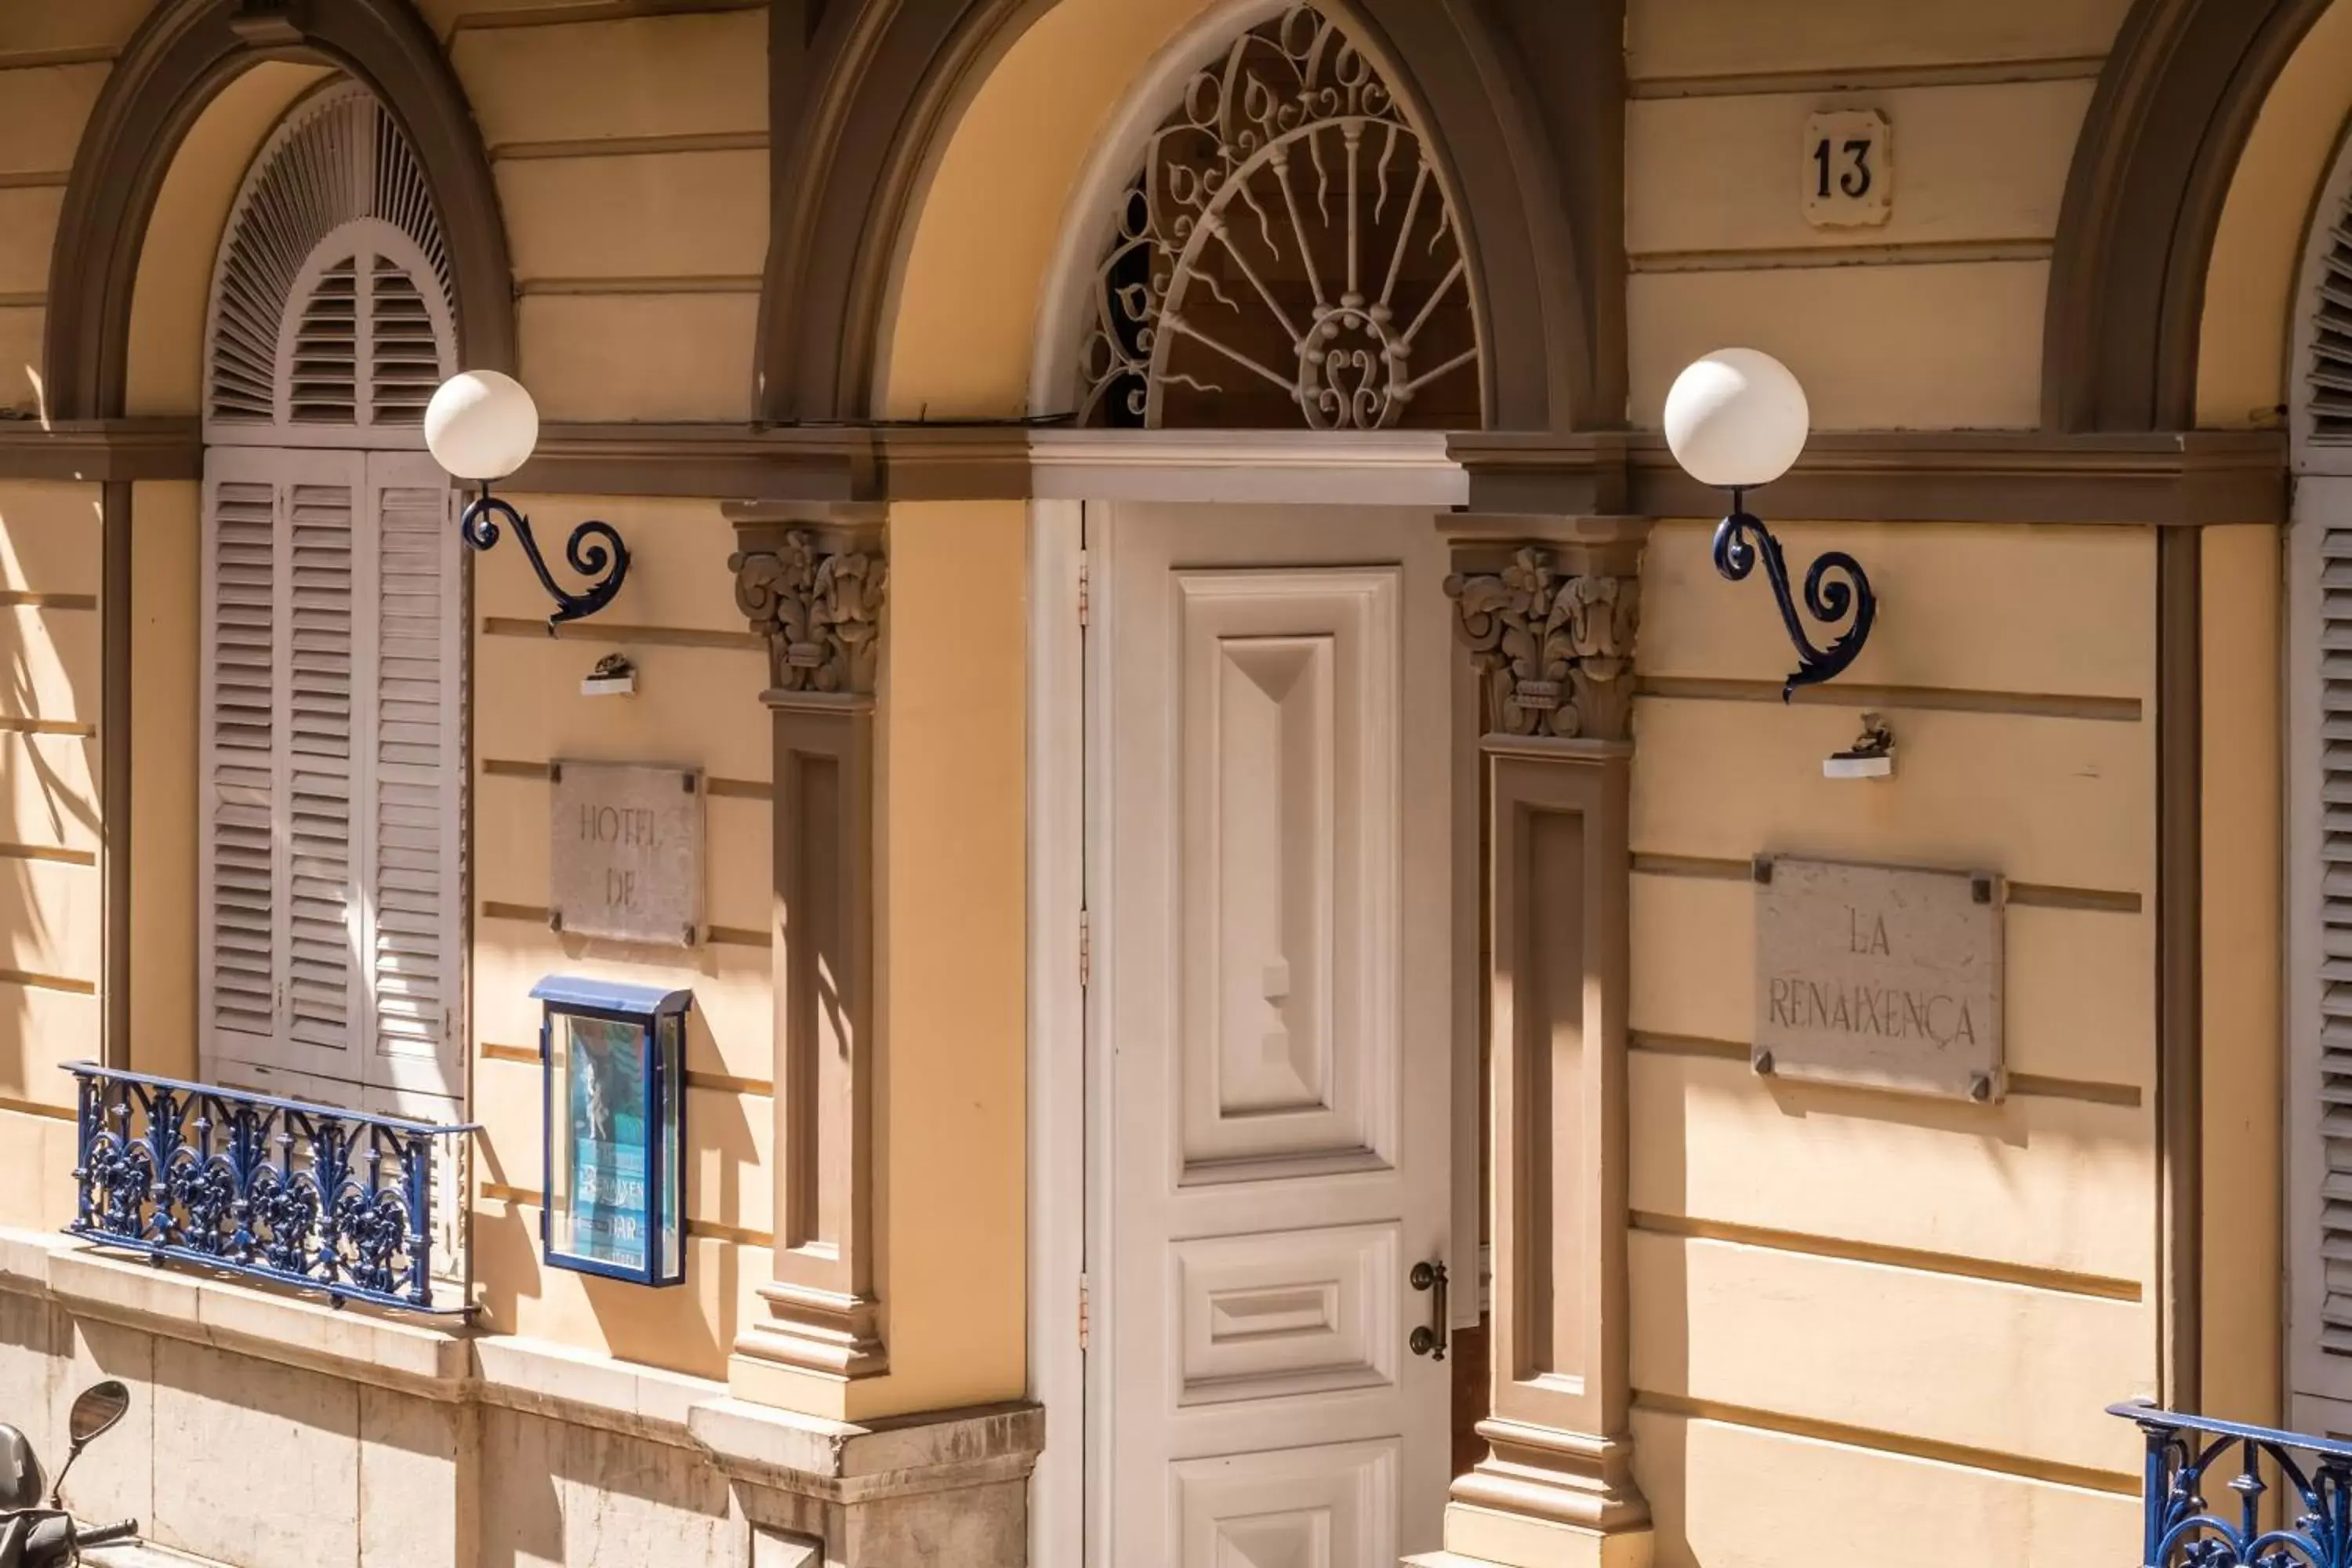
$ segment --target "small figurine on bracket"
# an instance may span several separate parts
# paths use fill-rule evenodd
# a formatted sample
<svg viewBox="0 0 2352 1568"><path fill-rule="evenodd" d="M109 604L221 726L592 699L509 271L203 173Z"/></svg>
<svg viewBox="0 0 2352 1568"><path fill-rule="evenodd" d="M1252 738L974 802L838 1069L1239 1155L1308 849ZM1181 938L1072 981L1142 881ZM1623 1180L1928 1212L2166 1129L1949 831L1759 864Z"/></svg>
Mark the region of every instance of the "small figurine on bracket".
<svg viewBox="0 0 2352 1568"><path fill-rule="evenodd" d="M1835 779L1891 777L1894 771L1894 737L1890 728L1877 713L1866 712L1862 715L1863 732L1851 748L1833 753L1823 764L1825 777Z"/></svg>
<svg viewBox="0 0 2352 1568"><path fill-rule="evenodd" d="M582 683L581 691L583 696L635 696L636 689L637 672L635 666L625 653L614 652L601 658Z"/></svg>

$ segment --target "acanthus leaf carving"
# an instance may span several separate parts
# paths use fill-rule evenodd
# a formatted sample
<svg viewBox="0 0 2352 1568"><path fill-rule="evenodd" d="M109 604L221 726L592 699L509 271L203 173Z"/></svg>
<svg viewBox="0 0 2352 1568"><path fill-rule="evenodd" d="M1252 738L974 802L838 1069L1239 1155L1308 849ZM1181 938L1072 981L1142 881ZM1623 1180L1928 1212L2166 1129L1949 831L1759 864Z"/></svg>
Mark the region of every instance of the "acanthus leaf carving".
<svg viewBox="0 0 2352 1568"><path fill-rule="evenodd" d="M1451 575L1444 587L1457 607L1457 627L1486 687L1488 728L1508 735L1617 740L1629 738L1633 657L1639 622L1639 579L1634 575L1560 574L1546 550L1522 547L1500 573Z"/></svg>
<svg viewBox="0 0 2352 1568"><path fill-rule="evenodd" d="M772 548L740 551L730 557L739 607L769 646L772 689L835 695L871 695L875 689L879 651L880 616L887 584L887 563L878 550L828 549L814 531L794 528Z"/></svg>

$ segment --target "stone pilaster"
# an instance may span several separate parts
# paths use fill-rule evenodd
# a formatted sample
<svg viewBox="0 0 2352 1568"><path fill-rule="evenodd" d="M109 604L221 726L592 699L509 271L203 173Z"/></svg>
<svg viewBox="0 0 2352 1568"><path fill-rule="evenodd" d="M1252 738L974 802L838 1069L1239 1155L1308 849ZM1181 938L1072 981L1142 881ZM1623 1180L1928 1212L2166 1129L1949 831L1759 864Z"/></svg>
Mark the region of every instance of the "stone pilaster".
<svg viewBox="0 0 2352 1568"><path fill-rule="evenodd" d="M773 1279L756 1287L766 1311L739 1334L730 1382L743 1397L838 1417L850 1410L847 1385L887 1371L880 1324L880 1234L874 1213L878 1155L875 1103L882 1044L875 1031L875 709L887 574L879 518L776 519L751 508L737 520L740 549L731 559L739 605L768 646L773 758L775 1078Z"/></svg>
<svg viewBox="0 0 2352 1568"><path fill-rule="evenodd" d="M1640 598L1640 528L1612 521L1598 541L1460 545L1448 589L1482 686L1481 757L1489 856L1483 878L1491 951L1487 982L1494 1278L1487 1457L1454 1484L1445 1543L1454 1559L1523 1568L1647 1563L1652 1546L1648 1507L1632 1480L1627 1288L1626 1040L1632 696Z"/></svg>

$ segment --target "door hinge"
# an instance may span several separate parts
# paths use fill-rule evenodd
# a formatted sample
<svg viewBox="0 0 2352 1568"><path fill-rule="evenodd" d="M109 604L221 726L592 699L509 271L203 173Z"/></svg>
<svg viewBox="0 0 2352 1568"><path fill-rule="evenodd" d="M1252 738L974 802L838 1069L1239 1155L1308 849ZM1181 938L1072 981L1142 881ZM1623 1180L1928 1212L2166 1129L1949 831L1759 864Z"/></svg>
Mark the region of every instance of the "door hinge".
<svg viewBox="0 0 2352 1568"><path fill-rule="evenodd" d="M1079 983L1083 992L1090 986L1091 968L1090 912L1083 909L1080 912L1078 938L1078 968Z"/></svg>
<svg viewBox="0 0 2352 1568"><path fill-rule="evenodd" d="M1078 1346L1083 1354L1090 1349L1090 1291L1087 1277L1082 1273L1078 1284L1078 1308L1077 1311Z"/></svg>
<svg viewBox="0 0 2352 1568"><path fill-rule="evenodd" d="M1087 552L1083 549L1078 552L1076 590L1078 624L1083 629L1090 625L1090 567Z"/></svg>

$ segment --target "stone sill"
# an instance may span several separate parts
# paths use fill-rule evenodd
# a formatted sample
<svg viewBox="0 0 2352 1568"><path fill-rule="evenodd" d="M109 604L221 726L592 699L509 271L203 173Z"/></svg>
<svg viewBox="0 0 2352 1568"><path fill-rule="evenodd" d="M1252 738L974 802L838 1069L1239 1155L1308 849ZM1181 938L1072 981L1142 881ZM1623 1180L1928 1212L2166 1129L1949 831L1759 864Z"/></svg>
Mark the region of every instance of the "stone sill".
<svg viewBox="0 0 2352 1568"><path fill-rule="evenodd" d="M973 1485L1024 1476L1043 1445L1043 1410L1033 1405L1011 1405L853 1426L734 1399L721 1382L618 1361L592 1352L451 1323L406 1319L249 1285L193 1269L112 1255L64 1236L0 1227L0 1291L45 1299L77 1315L445 1403L480 1402L707 1453L730 1476L747 1484L844 1501Z"/></svg>

